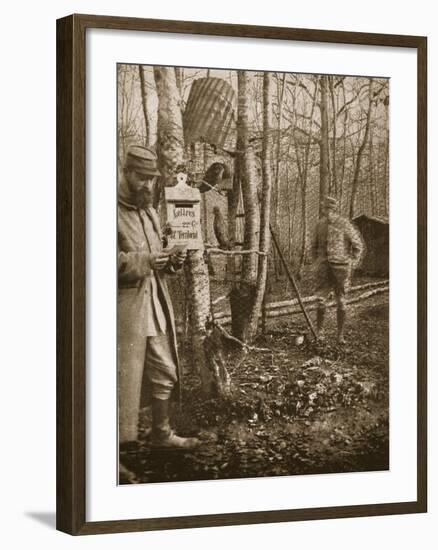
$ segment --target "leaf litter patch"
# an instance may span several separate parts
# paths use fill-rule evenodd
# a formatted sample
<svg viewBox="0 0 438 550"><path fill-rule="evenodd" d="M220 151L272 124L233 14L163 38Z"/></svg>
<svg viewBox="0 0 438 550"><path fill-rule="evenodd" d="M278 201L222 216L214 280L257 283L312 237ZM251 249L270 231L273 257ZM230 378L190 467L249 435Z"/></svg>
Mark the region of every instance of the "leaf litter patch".
<svg viewBox="0 0 438 550"><path fill-rule="evenodd" d="M381 296L351 309L352 317L347 335L349 344L340 348L329 336L324 344L308 342L295 348L291 335L297 332L296 322L277 322L266 335L259 338L257 345L271 348L271 353L253 351L245 355L239 350L231 351L228 358L234 393L227 399L212 398L206 399L201 396L197 377L188 375L184 378L182 410L175 412L174 418L178 431L184 435L198 435L204 444L193 452L160 452L151 450L146 436L137 449L122 456L123 464L133 472L137 483L179 481L380 470L388 469L389 446L388 397L388 331L387 298ZM143 416L143 429L149 420Z"/></svg>

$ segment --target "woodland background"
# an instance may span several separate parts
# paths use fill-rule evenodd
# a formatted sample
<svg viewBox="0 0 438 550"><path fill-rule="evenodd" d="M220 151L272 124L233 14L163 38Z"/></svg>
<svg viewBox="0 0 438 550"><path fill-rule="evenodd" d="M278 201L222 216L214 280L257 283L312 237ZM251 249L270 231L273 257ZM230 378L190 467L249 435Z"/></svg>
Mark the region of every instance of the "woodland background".
<svg viewBox="0 0 438 550"><path fill-rule="evenodd" d="M271 220L278 234L280 246L299 273L308 260L310 240L318 219L321 194L327 193L338 198L342 214L354 219L362 214L388 219L389 196L389 79L350 76L272 73L272 108L273 116L271 132L273 142L271 163L273 175L272 190ZM140 143L155 146L157 142L158 100L152 66L119 65L118 75L119 95L118 137L119 166L123 165L123 159L129 144ZM222 149L211 150L207 144L198 142L206 151L196 152L192 159L192 170L201 176L215 160L230 163L231 157L225 153L236 148L238 79L237 71L184 68L176 68L181 112L185 110L193 81L203 78L221 78L229 84L234 92L233 103L233 119L226 134ZM248 72L248 125L249 139L260 156L263 131L263 73ZM218 203L226 210L226 199L208 192L203 198L207 204L203 221L207 241L214 240L212 207Z"/></svg>
<svg viewBox="0 0 438 550"><path fill-rule="evenodd" d="M14 441L14 452L2 453L2 467L5 472L20 472L20 484L15 474L6 476L3 492L5 502L3 539L11 548L28 546L36 541L47 548L96 548L102 545L102 537L87 537L73 539L55 531L55 294L55 19L76 12L186 20L213 21L371 32L429 35L429 95L434 98L438 93L438 75L436 67L438 36L434 6L428 1L420 0L413 6L401 10L399 2L370 0L365 9L352 9L350 1L339 0L329 3L316 0L313 10L306 3L288 4L272 0L268 11L264 2L253 3L251 9L232 0L200 5L198 1L149 3L133 0L125 3L122 10L118 1L108 0L104 5L98 0L63 0L57 3L34 3L24 0L4 6L7 21L21 21L21 32L12 24L6 25L2 36L4 71L15 84L1 87L2 104L12 106L4 111L4 124L9 130L0 137L5 157L4 180L11 182L16 180L16 167L23 164L23 149L16 144L23 142L23 124L17 124L17 112L26 121L34 121L25 125L27 138L33 145L27 158L42 184L38 186L32 177L23 184L29 200L22 202L22 215L30 223L16 225L16 208L17 188L13 185L4 185L4 214L1 219L4 236L10 235L10 227L15 226L15 239L4 238L4 255L14 259L15 269L2 271L2 321L9 329L2 350L2 362L16 367L8 370L6 376L8 387L19 388L26 407L17 407L16 391L7 391L2 402L3 417L8 419L14 410L14 422L4 422L4 441ZM176 544L193 548L220 548L244 544L256 549L266 548L274 541L287 541L313 549L322 547L349 549L353 540L357 549L394 545L401 549L409 549L419 544L426 548L433 548L436 536L437 510L437 477L435 469L430 468L430 513L330 521L287 523L114 535L105 536L107 548L119 548L122 543L134 548L158 548ZM23 314L17 307L18 291L31 306L27 313L27 322L33 327L28 336L27 345L23 347ZM438 120L436 102L429 101L430 150L438 148L437 134L434 122ZM430 326L435 326L438 319L438 295L435 286L430 285ZM429 455L432 464L437 461L437 432L430 430ZM430 281L438 278L437 257L433 245L430 249ZM429 204L432 212L438 205L437 187L430 186ZM437 370L430 369L430 395L438 388ZM438 230L437 217L430 217L430 241L435 240ZM29 262L47 267L33 272L33 285L28 284ZM28 244L28 254L17 254L17 238ZM437 179L436 166L430 162L429 177L432 182ZM438 415L436 400L430 400L430 416ZM430 364L436 364L437 351L430 345ZM32 101L29 101L29 81L39 84L32 87ZM23 372L29 382L23 386ZM30 463L29 448L34 450ZM35 368L36 360L42 368Z"/></svg>
<svg viewBox="0 0 438 550"><path fill-rule="evenodd" d="M162 175L160 186L174 186L176 171L181 170L189 173L189 183L201 190L203 236L206 246L217 246L231 256L221 257L190 252L184 282L181 277L171 285L181 339L189 333L199 372L203 372L206 321L231 314L232 335L249 343L257 336L259 315L265 331L268 307L275 300L285 300L293 295L285 269L287 265L300 283L303 295L311 295L315 287L312 251L316 225L322 213L325 195L338 198L340 213L351 219L376 225L368 239L367 258L375 258L380 267L371 270L371 274L388 276L389 140L389 79L330 75L296 74L131 65L119 64L118 70L118 167L122 168L126 152L131 144L143 144L157 149ZM156 197L157 209L162 205L162 198ZM270 244L271 232L275 235L275 246Z"/></svg>
<svg viewBox="0 0 438 550"><path fill-rule="evenodd" d="M118 148L120 169L130 144L141 144L156 148L161 172L155 206L163 211L163 188L175 185L178 171L187 172L189 184L200 189L204 250L189 250L184 272L169 282L175 308L181 355L185 369L180 381L183 408L175 416L181 433L202 436L203 448L191 456L151 453L146 434L150 421L146 407L141 422L145 436L138 449L120 453L122 461L136 477L120 479L125 483L377 470L388 469L388 278L388 219L389 83L387 79L318 75L118 65ZM309 316L316 284L313 245L317 221L323 214L325 197L330 194L338 199L340 213L358 223L377 226L366 234L366 258L373 256L377 263L355 287L349 310L348 346L338 348L331 333L329 342L314 342L314 329ZM305 300L305 317L293 315L294 297Z"/></svg>

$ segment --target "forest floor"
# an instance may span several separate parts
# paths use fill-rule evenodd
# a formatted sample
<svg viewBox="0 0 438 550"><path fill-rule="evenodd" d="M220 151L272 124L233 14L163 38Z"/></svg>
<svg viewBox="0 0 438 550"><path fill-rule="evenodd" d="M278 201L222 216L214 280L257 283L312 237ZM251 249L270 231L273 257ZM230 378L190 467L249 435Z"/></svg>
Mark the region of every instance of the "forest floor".
<svg viewBox="0 0 438 550"><path fill-rule="evenodd" d="M243 478L268 476L385 470L389 468L389 427L388 294L384 293L350 306L346 345L340 347L335 342L335 308L328 315L326 340L322 343L307 341L296 347L294 334L305 331L301 316L284 317L271 322L265 335L259 337L254 344L258 349L245 353L240 349L229 350L227 359L233 386L232 396L226 400L216 398L205 400L200 396L198 377L187 374L183 381L181 410L175 410L173 422L179 434L187 436L198 436L203 444L194 451L161 451L151 449L146 436L136 447L120 453L121 463L135 475L135 483ZM141 422L144 430L149 420L146 409ZM121 476L121 483L129 481Z"/></svg>

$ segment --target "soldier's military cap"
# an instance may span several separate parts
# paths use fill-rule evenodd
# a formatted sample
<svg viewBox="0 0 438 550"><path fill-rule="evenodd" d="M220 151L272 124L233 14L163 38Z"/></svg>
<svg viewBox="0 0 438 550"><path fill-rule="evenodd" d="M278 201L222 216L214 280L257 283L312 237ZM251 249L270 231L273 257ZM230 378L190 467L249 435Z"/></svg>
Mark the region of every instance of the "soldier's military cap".
<svg viewBox="0 0 438 550"><path fill-rule="evenodd" d="M129 148L126 156L125 167L140 173L140 174L147 175L157 176L161 175L158 169L158 162L156 153L152 149L142 146L136 145Z"/></svg>

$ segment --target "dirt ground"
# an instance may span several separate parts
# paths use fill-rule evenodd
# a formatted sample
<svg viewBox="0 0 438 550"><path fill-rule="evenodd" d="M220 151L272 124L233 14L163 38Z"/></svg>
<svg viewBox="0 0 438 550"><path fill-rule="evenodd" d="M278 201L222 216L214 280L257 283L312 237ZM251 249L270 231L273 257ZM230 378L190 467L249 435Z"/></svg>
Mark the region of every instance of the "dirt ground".
<svg viewBox="0 0 438 550"><path fill-rule="evenodd" d="M335 346L335 310L330 310L327 321L327 339L320 344L305 340L301 346L295 345L295 334L305 333L301 316L285 317L271 322L266 333L254 343L259 349L245 353L240 349L228 350L228 363L233 385L233 394L229 400L201 399L197 378L189 373L184 375L182 408L174 410L173 421L180 435L196 435L202 439L201 447L192 452L151 450L146 436L137 446L120 453L121 463L134 473L136 483L174 481L225 479L250 477L385 470L389 468L388 370L388 294L381 294L350 306L346 346ZM145 409L142 419L142 428L146 429L149 419Z"/></svg>

